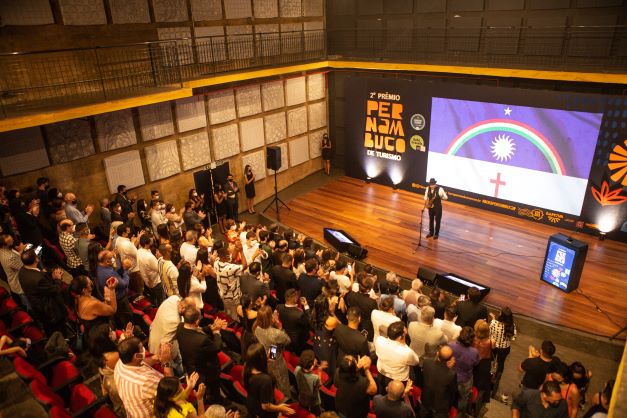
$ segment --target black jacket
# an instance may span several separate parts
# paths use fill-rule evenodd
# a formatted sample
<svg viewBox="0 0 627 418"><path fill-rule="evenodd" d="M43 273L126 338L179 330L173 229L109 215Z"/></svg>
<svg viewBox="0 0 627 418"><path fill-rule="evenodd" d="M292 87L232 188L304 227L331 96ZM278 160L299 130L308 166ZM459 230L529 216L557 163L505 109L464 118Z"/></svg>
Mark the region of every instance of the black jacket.
<svg viewBox="0 0 627 418"><path fill-rule="evenodd" d="M53 279L48 275L41 271L22 267L18 274L18 279L23 290L33 310L33 315L47 328L63 322L67 319L67 311L65 307L61 283Z"/></svg>
<svg viewBox="0 0 627 418"><path fill-rule="evenodd" d="M309 310L302 310L296 307L287 307L284 303L277 306L278 315L284 330L290 338L291 342L287 347L288 350L299 354L305 349L309 335Z"/></svg>
<svg viewBox="0 0 627 418"><path fill-rule="evenodd" d="M183 323L178 325L176 336L178 342L184 368L189 375L195 371L200 375L199 383L212 384L217 384L220 373L220 364L218 358L218 353L221 349L222 343L220 335L212 333L206 333L199 329L186 329Z"/></svg>

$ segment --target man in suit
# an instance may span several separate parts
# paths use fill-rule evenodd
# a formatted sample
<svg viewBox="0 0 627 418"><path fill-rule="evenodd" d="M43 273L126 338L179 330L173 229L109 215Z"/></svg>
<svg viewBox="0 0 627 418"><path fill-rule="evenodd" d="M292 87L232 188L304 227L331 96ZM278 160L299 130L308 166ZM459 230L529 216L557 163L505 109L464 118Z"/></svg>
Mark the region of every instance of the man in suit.
<svg viewBox="0 0 627 418"><path fill-rule="evenodd" d="M249 295L253 301L255 301L260 298L269 297L269 288L267 283L263 280L263 276L261 274L261 264L256 261L250 264L248 273L243 273L240 277L240 285L241 293Z"/></svg>
<svg viewBox="0 0 627 418"><path fill-rule="evenodd" d="M468 290L468 300L458 302L455 309L456 309L457 318L456 323L462 327L467 326L474 327L477 320L482 319L487 320L488 316L487 308L480 304L481 298L481 294L478 289L471 287Z"/></svg>
<svg viewBox="0 0 627 418"><path fill-rule="evenodd" d="M124 222L132 221L135 216L132 205L134 203L127 196L127 189L125 185L119 185L117 188L117 192L118 193L114 194L113 201L120 204L121 208L121 216Z"/></svg>
<svg viewBox="0 0 627 418"><path fill-rule="evenodd" d="M179 324L176 336L184 367L188 375L196 371L199 375L199 383L204 383L206 387L205 401L209 404L219 403L223 404L224 400L220 392L219 378L220 372L220 365L217 354L221 351L222 341L220 335L220 330L226 327L226 321L217 318L212 325L203 329L199 325L201 315L196 305L188 305L183 314L183 323Z"/></svg>
<svg viewBox="0 0 627 418"><path fill-rule="evenodd" d="M448 345L444 345L439 350L436 359L425 359L423 367L424 384L421 399L423 406L422 417L444 418L448 417L450 408L457 405L457 379L455 371L453 369L455 361L452 350Z"/></svg>
<svg viewBox="0 0 627 418"><path fill-rule="evenodd" d="M303 310L299 309L297 304L298 298L298 292L292 288L285 291L285 304L281 304L277 306L277 311L284 330L290 338L291 342L287 347L289 351L293 352L299 355L303 350L307 348L307 342L309 335L309 306L305 297L300 299L303 306Z"/></svg>
<svg viewBox="0 0 627 418"><path fill-rule="evenodd" d="M22 251L21 258L23 266L18 273L18 279L21 286L32 309L33 317L38 320L42 324L47 335L50 336L54 331L58 331L63 334L65 330L65 322L67 318L67 313L64 302L61 281L63 271L59 268L54 269L50 276L38 268L39 260L34 248Z"/></svg>
<svg viewBox="0 0 627 418"><path fill-rule="evenodd" d="M297 281L295 273L292 270L292 264L293 258L291 254L287 253L282 256L282 265L275 265L270 272L270 276L274 284L274 289L276 290L277 298L280 303L285 303L285 294L288 289L295 288L297 287Z"/></svg>
<svg viewBox="0 0 627 418"><path fill-rule="evenodd" d="M309 304L313 304L313 303L317 296L321 294L324 282L317 276L317 274L319 263L315 258L309 258L305 263L305 269L306 273L301 273L297 281L297 285L300 291L302 296L306 298Z"/></svg>

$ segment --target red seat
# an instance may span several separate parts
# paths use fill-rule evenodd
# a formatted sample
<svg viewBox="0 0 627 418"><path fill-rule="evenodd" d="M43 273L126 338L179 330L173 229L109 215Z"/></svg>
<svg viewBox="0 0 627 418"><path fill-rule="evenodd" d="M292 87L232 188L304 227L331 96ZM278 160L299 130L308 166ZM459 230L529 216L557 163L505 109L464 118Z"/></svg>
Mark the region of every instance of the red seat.
<svg viewBox="0 0 627 418"><path fill-rule="evenodd" d="M98 398L94 392L89 389L85 384L79 383L72 390L70 401L70 410L74 413L84 410L96 404L98 400Z"/></svg>
<svg viewBox="0 0 627 418"><path fill-rule="evenodd" d="M227 395L227 397L235 402L242 404L246 404L247 393L242 384L231 376L225 373L221 373L220 376L221 387Z"/></svg>
<svg viewBox="0 0 627 418"><path fill-rule="evenodd" d="M108 406L104 405L94 412L93 417L94 418L117 418L117 416Z"/></svg>
<svg viewBox="0 0 627 418"><path fill-rule="evenodd" d="M152 324L152 320L149 315L143 313L142 318L147 327L148 327L149 329Z"/></svg>
<svg viewBox="0 0 627 418"><path fill-rule="evenodd" d="M16 356L13 360L13 364L16 374L22 379L26 381L37 381L42 384L46 385L47 383L46 377L38 370L24 359L22 357Z"/></svg>
<svg viewBox="0 0 627 418"><path fill-rule="evenodd" d="M275 388L274 390L274 394L275 400L277 403L277 404L281 404L285 398L285 396L279 389Z"/></svg>
<svg viewBox="0 0 627 418"><path fill-rule="evenodd" d="M232 365L233 365L233 361L228 355L221 351L219 352L218 353L218 358L222 372L223 371L229 370Z"/></svg>
<svg viewBox="0 0 627 418"><path fill-rule="evenodd" d="M132 302L132 305L137 309L146 312L147 310L152 308L152 304L151 303L148 299L144 298L139 298Z"/></svg>
<svg viewBox="0 0 627 418"><path fill-rule="evenodd" d="M62 409L64 408L64 404L63 400L60 396L55 393L45 384L37 380L33 380L30 384L31 391L37 400L44 405L51 408L56 406Z"/></svg>
<svg viewBox="0 0 627 418"><path fill-rule="evenodd" d="M18 309L18 306L16 302L11 298L4 298L0 303L0 316L6 315Z"/></svg>
<svg viewBox="0 0 627 418"><path fill-rule="evenodd" d="M474 403L475 403L478 397L478 390L477 388L473 386L471 390L471 402Z"/></svg>
<svg viewBox="0 0 627 418"><path fill-rule="evenodd" d="M315 415L311 413L306 409L302 407L299 403L291 403L293 404L289 404L290 408L294 409L295 413L289 416L292 418L315 418Z"/></svg>
<svg viewBox="0 0 627 418"><path fill-rule="evenodd" d="M65 409L58 406L52 406L54 407L50 408L49 414L51 418L72 418L72 415L67 411Z"/></svg>
<svg viewBox="0 0 627 418"><path fill-rule="evenodd" d="M44 332L34 325L26 325L21 331L22 336L30 339L32 344L35 344L42 341L46 338Z"/></svg>
<svg viewBox="0 0 627 418"><path fill-rule="evenodd" d="M452 406L449 412L449 418L456 418L457 414L458 413L457 408L453 407Z"/></svg>
<svg viewBox="0 0 627 418"><path fill-rule="evenodd" d="M78 370L71 362L65 360L56 364L52 369L52 377L50 380L50 385L55 391L62 387L67 386L71 384L80 380L81 376Z"/></svg>
<svg viewBox="0 0 627 418"><path fill-rule="evenodd" d="M244 367L240 365L233 365L229 371L229 376L230 376L236 381L242 384L243 386L243 377Z"/></svg>
<svg viewBox="0 0 627 418"><path fill-rule="evenodd" d="M19 328L29 324L33 323L33 319L26 311L18 310L12 314L11 319L11 323L10 328L12 331Z"/></svg>
<svg viewBox="0 0 627 418"><path fill-rule="evenodd" d="M284 349L283 354L289 369L293 372L296 367L300 364L299 356Z"/></svg>
<svg viewBox="0 0 627 418"><path fill-rule="evenodd" d="M335 404L336 392L337 388L333 385L329 388L322 386L320 388L320 393L322 405L324 410L335 410L336 408Z"/></svg>
<svg viewBox="0 0 627 418"><path fill-rule="evenodd" d="M0 287L0 299L3 299L9 296L11 296L10 295L9 291L5 288L1 286Z"/></svg>

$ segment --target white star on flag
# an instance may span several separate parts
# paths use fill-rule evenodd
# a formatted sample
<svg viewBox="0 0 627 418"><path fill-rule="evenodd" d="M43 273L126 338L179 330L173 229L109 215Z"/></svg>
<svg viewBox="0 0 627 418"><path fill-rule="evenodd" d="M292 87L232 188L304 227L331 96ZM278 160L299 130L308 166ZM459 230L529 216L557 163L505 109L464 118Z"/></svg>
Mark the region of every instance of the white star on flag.
<svg viewBox="0 0 627 418"><path fill-rule="evenodd" d="M512 111L512 110L508 105L508 107L504 109L505 115L506 116L510 116Z"/></svg>

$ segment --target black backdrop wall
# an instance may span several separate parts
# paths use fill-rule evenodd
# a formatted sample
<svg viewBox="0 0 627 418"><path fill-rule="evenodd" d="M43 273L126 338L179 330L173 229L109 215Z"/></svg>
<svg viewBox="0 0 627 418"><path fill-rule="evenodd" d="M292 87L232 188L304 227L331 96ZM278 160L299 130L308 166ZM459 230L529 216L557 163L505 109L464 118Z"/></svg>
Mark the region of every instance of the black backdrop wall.
<svg viewBox="0 0 627 418"><path fill-rule="evenodd" d="M365 77L350 77L345 80L344 87L345 103L351 103L350 109L344 109L343 148L339 150L345 157L347 174L356 178L372 177L371 181L421 193L426 185L432 114L432 97L478 102L499 103L517 106L517 113L526 107L564 110L589 114L602 114L596 145L589 149L594 153L590 169L579 175L585 186L581 211L548 209L537 203L527 204L507 200L491 195L448 187L451 200L522 218L570 229L578 229L590 233L606 232L609 238L627 242L627 195L624 191L627 181L627 99L623 97L469 85L462 84ZM440 121L449 116L438 114L436 119ZM569 193L558 189L555 193Z"/></svg>

